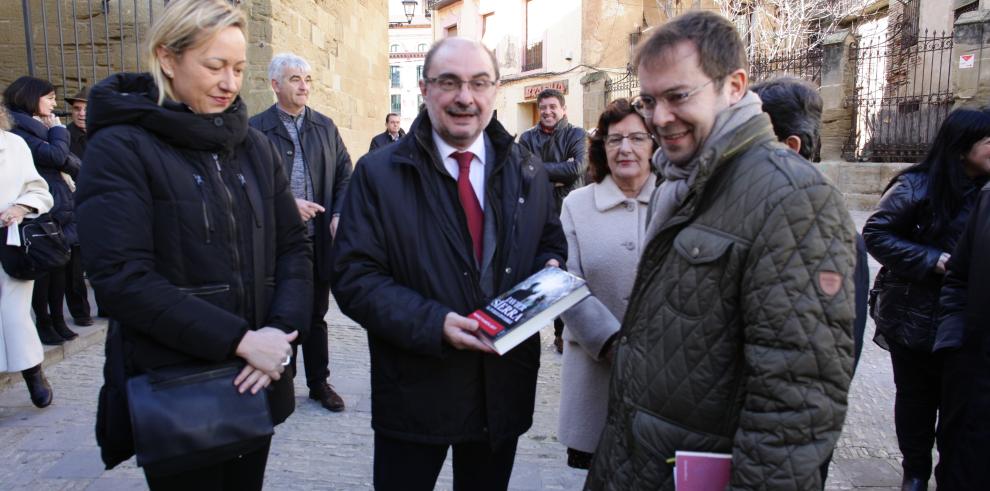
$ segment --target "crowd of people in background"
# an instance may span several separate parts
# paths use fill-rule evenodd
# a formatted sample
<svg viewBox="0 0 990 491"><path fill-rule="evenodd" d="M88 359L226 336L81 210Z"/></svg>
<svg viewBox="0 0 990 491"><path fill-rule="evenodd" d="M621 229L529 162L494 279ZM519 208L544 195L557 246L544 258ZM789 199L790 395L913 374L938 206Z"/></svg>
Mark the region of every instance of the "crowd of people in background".
<svg viewBox="0 0 990 491"><path fill-rule="evenodd" d="M861 354L867 314L877 322L873 341L890 353L895 385L895 429L903 460L903 490L925 490L933 471L940 490L968 490L990 481L985 457L990 451L990 337L987 333L990 223L990 110L962 108L949 113L925 159L893 178L859 236L837 188L812 164L820 149L822 102L814 86L787 76L751 85L743 43L731 21L702 10L678 16L644 36L633 61L642 86L637 98L610 101L590 133L568 122L565 94L549 88L536 96L540 122L515 138L492 116L500 77L498 61L482 44L453 36L437 42L426 55L420 89L425 104L406 133L393 112L355 166L332 119L311 107L312 67L291 52L273 57L267 72L276 103L267 108L249 108L239 95L247 63L246 14L225 0L174 0L148 32L146 73L116 74L63 100L71 109L68 127L56 115L58 95L50 81L21 76L4 90L0 124L0 223L9 240L21 222L48 215L61 227L70 261L31 282L0 273L0 372L22 372L32 403L45 408L55 397L42 369L43 348L76 338L63 312L78 326L92 325L94 314L110 319L96 427L104 461L110 468L145 450L135 444L127 388L133 376L236 364L231 391L265 397L275 426L293 414L297 348L302 347L308 397L332 412L344 411L346 404L330 383L327 313L331 293L342 311L368 331L375 489L433 489L448 452L453 452L453 489L507 489L520 436L532 426L541 348L538 335L498 357L468 314L544 267L561 267L586 280L591 296L555 320L555 346L563 357L558 432L569 467L588 470L586 490L674 489L672 456L686 450L730 454L732 488L822 489L847 410L849 387ZM261 489L271 441L266 437L143 468L151 489ZM867 252L882 265L871 288ZM91 310L87 279L99 303Z"/></svg>

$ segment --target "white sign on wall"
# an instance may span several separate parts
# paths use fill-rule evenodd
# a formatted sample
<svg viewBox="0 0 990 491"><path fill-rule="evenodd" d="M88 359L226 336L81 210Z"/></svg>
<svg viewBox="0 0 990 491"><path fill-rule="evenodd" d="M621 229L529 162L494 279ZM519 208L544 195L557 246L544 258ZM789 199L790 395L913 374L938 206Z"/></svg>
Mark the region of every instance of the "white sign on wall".
<svg viewBox="0 0 990 491"><path fill-rule="evenodd" d="M959 64L959 68L962 69L969 68L973 68L975 63L975 54L966 54L960 55Z"/></svg>

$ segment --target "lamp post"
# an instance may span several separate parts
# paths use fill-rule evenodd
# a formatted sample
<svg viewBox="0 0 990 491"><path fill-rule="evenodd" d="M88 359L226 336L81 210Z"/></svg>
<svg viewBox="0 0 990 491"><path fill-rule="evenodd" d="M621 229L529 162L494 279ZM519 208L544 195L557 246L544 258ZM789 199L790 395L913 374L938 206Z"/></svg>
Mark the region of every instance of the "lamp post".
<svg viewBox="0 0 990 491"><path fill-rule="evenodd" d="M407 19L407 23L410 24L415 14L415 12L418 2L417 0L403 0L402 3L404 13Z"/></svg>

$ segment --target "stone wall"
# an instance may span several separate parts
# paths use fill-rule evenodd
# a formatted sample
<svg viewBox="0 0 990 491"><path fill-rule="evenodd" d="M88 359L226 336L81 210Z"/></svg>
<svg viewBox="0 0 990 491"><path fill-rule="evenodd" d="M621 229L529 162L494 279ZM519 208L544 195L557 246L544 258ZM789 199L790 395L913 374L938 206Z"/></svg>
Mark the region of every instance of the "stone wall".
<svg viewBox="0 0 990 491"><path fill-rule="evenodd" d="M847 162L839 160L828 160L815 164L843 193L849 210L870 211L874 209L888 183L897 173L913 164L904 163Z"/></svg>
<svg viewBox="0 0 990 491"><path fill-rule="evenodd" d="M267 76L267 66L273 54L290 51L306 58L312 65L315 82L310 105L334 119L355 161L363 154L372 136L382 130L384 116L388 111L388 17L387 0L243 0L241 4L249 19L248 69L241 93L253 114L266 108L275 101ZM164 10L164 1L112 2L105 12L100 1L66 0L36 0L30 2L35 76L51 79L60 98L75 92L81 84L91 85L112 73L123 71L144 71L144 43L150 20ZM20 1L2 0L0 6L0 86L5 87L17 77L28 73L23 13ZM46 33L48 49L47 62L44 49ZM59 44L59 19L63 44Z"/></svg>
<svg viewBox="0 0 990 491"><path fill-rule="evenodd" d="M250 4L252 45L249 51L250 68L244 90L244 96L254 111L266 108L276 100L267 79L267 64L273 54L290 51L304 57L312 65L314 85L311 91L310 105L334 120L354 161L364 154L372 137L382 131L384 117L389 111L388 15L387 0L253 0Z"/></svg>

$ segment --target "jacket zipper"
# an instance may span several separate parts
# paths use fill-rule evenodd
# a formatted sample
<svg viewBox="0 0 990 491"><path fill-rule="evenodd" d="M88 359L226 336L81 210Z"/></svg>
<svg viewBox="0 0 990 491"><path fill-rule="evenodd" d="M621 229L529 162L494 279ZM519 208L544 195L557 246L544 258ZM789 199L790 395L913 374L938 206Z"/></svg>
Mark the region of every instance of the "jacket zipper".
<svg viewBox="0 0 990 491"><path fill-rule="evenodd" d="M242 276L240 252L238 247L239 237L235 212L233 196L228 186L223 177L221 164L217 154L213 152L212 157L215 165L217 176L223 189L224 203L229 223L231 249L234 265L234 271L237 282L235 286L235 294L241 306L247 307L243 297L243 280Z"/></svg>
<svg viewBox="0 0 990 491"><path fill-rule="evenodd" d="M242 190L247 201L249 209L250 209L255 222L256 228L261 228L261 223L259 217L251 199L247 189L246 180L242 173L236 173L237 177L241 185Z"/></svg>
<svg viewBox="0 0 990 491"><path fill-rule="evenodd" d="M211 244L211 237L212 227L209 218L206 196L205 192L203 188L204 181L203 177L198 174L192 174L201 197L202 212L204 223L204 227L206 244Z"/></svg>

